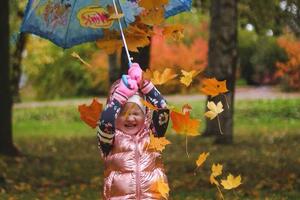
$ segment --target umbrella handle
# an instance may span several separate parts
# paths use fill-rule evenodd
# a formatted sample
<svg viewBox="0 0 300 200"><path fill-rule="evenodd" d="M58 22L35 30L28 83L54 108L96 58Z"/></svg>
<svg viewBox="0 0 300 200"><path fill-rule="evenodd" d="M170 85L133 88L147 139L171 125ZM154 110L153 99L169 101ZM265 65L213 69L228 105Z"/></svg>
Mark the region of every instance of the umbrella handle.
<svg viewBox="0 0 300 200"><path fill-rule="evenodd" d="M125 85L129 88L130 88L129 84L128 83L127 76L123 74L122 76L122 80ZM132 63L130 62L128 63L129 69L131 67Z"/></svg>
<svg viewBox="0 0 300 200"><path fill-rule="evenodd" d="M127 88L131 89L128 82L126 75L123 74L122 76L122 80L124 84L125 84Z"/></svg>

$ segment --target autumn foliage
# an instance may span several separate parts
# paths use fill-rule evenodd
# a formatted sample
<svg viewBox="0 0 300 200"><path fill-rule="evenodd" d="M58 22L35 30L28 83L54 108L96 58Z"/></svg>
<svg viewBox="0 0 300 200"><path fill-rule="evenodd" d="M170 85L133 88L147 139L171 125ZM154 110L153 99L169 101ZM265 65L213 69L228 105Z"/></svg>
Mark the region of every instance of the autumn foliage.
<svg viewBox="0 0 300 200"><path fill-rule="evenodd" d="M207 66L207 61L208 45L206 40L202 38L198 38L193 41L190 45L183 43L168 43L168 41L162 33L162 29L157 28L154 30L156 34L152 37L151 57L150 68L155 70L167 67L177 69L182 69L187 71L194 70L202 70Z"/></svg>
<svg viewBox="0 0 300 200"><path fill-rule="evenodd" d="M278 62L276 63L277 69L276 75L274 76L281 78L289 89L296 90L300 90L300 41L295 39L292 37L282 37L277 40L279 46L284 49L289 59L285 62Z"/></svg>
<svg viewBox="0 0 300 200"><path fill-rule="evenodd" d="M183 70L188 71L194 70L199 71L203 71L207 65L208 45L207 40L200 37L195 38L191 43L179 42L173 42L169 41L167 37L163 33L163 29L156 28L154 31L155 33L151 41L151 51L150 70L156 70L160 71L161 69L168 68L173 69L176 73L180 73L182 69ZM178 92L178 85L180 89L181 84L177 81L178 82L170 82L174 85L174 89L176 86ZM198 85L196 84L200 82L198 80L194 80L194 85Z"/></svg>

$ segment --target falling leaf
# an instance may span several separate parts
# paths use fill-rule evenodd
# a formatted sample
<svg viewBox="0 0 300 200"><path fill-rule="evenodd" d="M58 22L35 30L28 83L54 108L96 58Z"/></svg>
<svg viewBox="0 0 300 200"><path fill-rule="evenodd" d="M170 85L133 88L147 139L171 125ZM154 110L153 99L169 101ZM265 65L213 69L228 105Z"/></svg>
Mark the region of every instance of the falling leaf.
<svg viewBox="0 0 300 200"><path fill-rule="evenodd" d="M200 120L196 119L191 119L189 115L189 113L185 113L185 114L174 111L172 111L170 117L171 115L171 118L173 126L172 128L174 129L176 133L180 134L184 134L190 136L195 136L199 135Z"/></svg>
<svg viewBox="0 0 300 200"><path fill-rule="evenodd" d="M160 151L164 150L166 145L170 144L171 142L164 137L154 137L154 136L152 133L150 136L150 142L149 147L150 149L154 149Z"/></svg>
<svg viewBox="0 0 300 200"><path fill-rule="evenodd" d="M190 114L192 110L192 107L188 104L184 104L182 107L182 113L185 114L187 113Z"/></svg>
<svg viewBox="0 0 300 200"><path fill-rule="evenodd" d="M223 166L220 164L213 164L211 170L212 172L210 176L210 182L211 184L215 184L215 185L219 186L219 182L214 178L222 174L222 172Z"/></svg>
<svg viewBox="0 0 300 200"><path fill-rule="evenodd" d="M152 73L150 69L145 69L147 70L143 72L143 79L150 81L152 77Z"/></svg>
<svg viewBox="0 0 300 200"><path fill-rule="evenodd" d="M143 29L136 26L130 26L125 30L125 34L127 43L129 50L134 52L138 52L138 47L143 47L148 45L149 43L150 45L150 41L149 37L150 37L149 33L144 30Z"/></svg>
<svg viewBox="0 0 300 200"><path fill-rule="evenodd" d="M104 39L100 39L96 41L97 47L98 47L103 50L108 54L111 54L122 48L123 45L121 40L119 39L110 39L102 38Z"/></svg>
<svg viewBox="0 0 300 200"><path fill-rule="evenodd" d="M237 187L241 184L241 177L240 175L236 177L235 177L231 174L228 175L226 180L221 180L221 184L223 185L224 189L231 190L229 189L233 189Z"/></svg>
<svg viewBox="0 0 300 200"><path fill-rule="evenodd" d="M204 152L200 154L196 162L197 167L200 167L206 160L209 155L209 152L207 153Z"/></svg>
<svg viewBox="0 0 300 200"><path fill-rule="evenodd" d="M211 173L210 178L210 183L213 184L217 185L217 186L221 185L219 183Z"/></svg>
<svg viewBox="0 0 300 200"><path fill-rule="evenodd" d="M140 2L139 0L139 5L144 8L147 9L152 9L160 7L165 5L170 1L168 0L141 0Z"/></svg>
<svg viewBox="0 0 300 200"><path fill-rule="evenodd" d="M122 14L117 14L113 13L113 14L109 16L109 19L115 20L120 19L125 16L123 15L125 14L120 13Z"/></svg>
<svg viewBox="0 0 300 200"><path fill-rule="evenodd" d="M152 110L158 110L158 107L157 107L153 105L147 101L142 99L140 99L141 103L145 106Z"/></svg>
<svg viewBox="0 0 300 200"><path fill-rule="evenodd" d="M226 80L222 81L219 81L215 78L204 78L206 79L202 80L202 86L200 90L202 92L207 95L212 95L210 96L214 97L222 93L228 92L228 89L226 87Z"/></svg>
<svg viewBox="0 0 300 200"><path fill-rule="evenodd" d="M216 177L222 174L223 166L220 164L216 164L218 165L213 164L211 169L212 173L213 176Z"/></svg>
<svg viewBox="0 0 300 200"><path fill-rule="evenodd" d="M175 24L173 25L169 25L164 27L162 33L165 37L171 38L176 41L181 41L184 36L183 32L184 30L184 26L179 24Z"/></svg>
<svg viewBox="0 0 300 200"><path fill-rule="evenodd" d="M96 128L98 120L99 120L101 111L102 111L102 104L100 103L94 98L92 102L89 106L84 105L86 104L80 105L78 106L78 110L80 113L80 118L87 124L91 127L94 128Z"/></svg>
<svg viewBox="0 0 300 200"><path fill-rule="evenodd" d="M180 82L186 86L187 88L190 85L194 77L199 74L200 71L193 70L189 72L185 71L186 70L181 70L183 76L181 77Z"/></svg>
<svg viewBox="0 0 300 200"><path fill-rule="evenodd" d="M210 120L214 119L217 115L224 111L222 102L220 100L217 104L217 105L212 101L208 101L207 106L209 110L209 112L208 110L205 114L206 117L210 118Z"/></svg>
<svg viewBox="0 0 300 200"><path fill-rule="evenodd" d="M151 74L151 82L155 85L161 85L165 83L170 80L175 79L173 78L177 77L177 73L176 75L170 68L165 68L163 72L160 72L156 70L152 73ZM148 76L150 75L148 74L147 74Z"/></svg>
<svg viewBox="0 0 300 200"><path fill-rule="evenodd" d="M71 56L78 59L81 63L90 68L92 68L92 66L81 58L76 52L72 52Z"/></svg>
<svg viewBox="0 0 300 200"><path fill-rule="evenodd" d="M162 179L160 179L156 182L156 186L160 194L166 199L168 199L169 193L169 189L170 191L168 184L163 180L165 179L160 178Z"/></svg>
<svg viewBox="0 0 300 200"><path fill-rule="evenodd" d="M163 7L159 7L157 8L152 9L148 10L145 10L140 16L142 24L143 23L150 26L158 25L162 23L165 20L164 15L164 11L165 11Z"/></svg>

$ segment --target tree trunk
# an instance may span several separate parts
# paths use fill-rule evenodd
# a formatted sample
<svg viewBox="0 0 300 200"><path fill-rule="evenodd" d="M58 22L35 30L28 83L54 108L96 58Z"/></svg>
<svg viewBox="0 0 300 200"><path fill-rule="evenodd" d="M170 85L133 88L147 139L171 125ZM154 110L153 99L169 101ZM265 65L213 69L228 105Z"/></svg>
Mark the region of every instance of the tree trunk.
<svg viewBox="0 0 300 200"><path fill-rule="evenodd" d="M120 67L117 66L119 66L117 53L112 53L114 54L109 55L109 82L111 86L119 77L120 71Z"/></svg>
<svg viewBox="0 0 300 200"><path fill-rule="evenodd" d="M13 156L19 155L19 151L17 149L13 144L12 131L12 95L10 87L10 81L9 58L9 0L4 0L0 8L0 36L1 40L0 47L0 58L1 62L0 69L0 100L1 98L0 107L0 153L3 154Z"/></svg>
<svg viewBox="0 0 300 200"><path fill-rule="evenodd" d="M206 77L215 77L219 80L227 80L227 87L230 92L225 95L229 105L229 109L227 108L224 96L219 96L212 99L215 103L222 101L224 108L223 113L219 114L223 136L220 132L217 120L206 120L206 129L203 135L212 135L217 136L216 143L232 143L233 137L233 121L234 101L235 79L237 60L237 0L212 0L210 13L211 13L209 48L209 61L208 68L206 72ZM207 100L212 100L208 98Z"/></svg>
<svg viewBox="0 0 300 200"><path fill-rule="evenodd" d="M134 59L133 60L132 62L136 62L139 63L140 67L145 71L149 66L150 60L150 53L151 45L149 45L142 48L139 48L139 52L130 52L130 56ZM123 47L121 55L121 73L119 77L121 77L122 74L127 74L128 68L128 60L125 49Z"/></svg>
<svg viewBox="0 0 300 200"><path fill-rule="evenodd" d="M25 33L20 33L19 37L17 41L16 48L13 55L12 60L12 67L11 82L12 88L13 102L20 102L21 100L19 92L19 88L20 80L22 72L21 66L22 60L22 55L25 48L26 41L26 37Z"/></svg>

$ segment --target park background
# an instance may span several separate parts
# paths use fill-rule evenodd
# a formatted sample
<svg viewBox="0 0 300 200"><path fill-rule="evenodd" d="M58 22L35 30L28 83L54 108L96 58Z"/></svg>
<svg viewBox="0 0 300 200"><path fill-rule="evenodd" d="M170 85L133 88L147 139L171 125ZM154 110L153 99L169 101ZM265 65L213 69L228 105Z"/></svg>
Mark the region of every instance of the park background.
<svg viewBox="0 0 300 200"><path fill-rule="evenodd" d="M180 14L167 20L171 24L179 23L184 25L184 37L179 41L170 40L154 35L151 39L151 45L139 49L140 53L133 54L140 64L153 70L161 70L168 67L179 73L181 69L188 70L204 70L193 81L190 87L185 87L176 79L158 87L172 104L179 107L187 103L193 107L191 115L195 118L201 119L201 135L189 139L188 149L190 157L185 154L185 137L174 134L170 125L167 137L171 142L162 153L169 180L170 190L170 199L220 199L218 189L208 181L212 163L220 163L224 166L223 179L229 173L242 176L242 184L233 191L222 190L225 199L298 199L300 195L300 153L298 149L300 138L300 57L300 22L299 2L288 0L247 1L225 0L221 2L216 0L199 0L194 2L191 12ZM6 6L1 7L2 13L9 13L9 36L0 40L9 42L9 64L1 56L1 70L7 65L9 69L9 85L0 84L1 95L7 96L11 94L14 105L11 118L1 113L1 127L0 188L0 199L100 199L102 187L102 177L103 165L98 151L95 131L81 121L77 106L83 103L89 104L94 97L99 97L104 104L109 86L124 70L120 51L109 55L94 43L88 43L64 50L44 39L30 35L18 33L26 2L10 0L8 10ZM208 132L207 127L211 126L204 116L207 98L199 92L202 79L208 76L227 81L230 92L226 96L232 100L236 96L235 101L230 101L233 113L221 119L221 124L225 126L228 120L235 121L231 129L226 130L225 136ZM201 152L210 152L208 159L195 173L195 161ZM74 51L91 66L85 65L73 56ZM7 125L8 120L12 122L12 131L5 132ZM3 93L8 85L10 93ZM5 44L0 50L5 51Z"/></svg>

